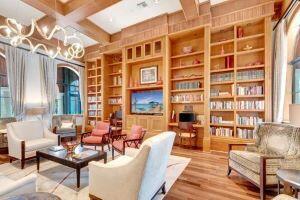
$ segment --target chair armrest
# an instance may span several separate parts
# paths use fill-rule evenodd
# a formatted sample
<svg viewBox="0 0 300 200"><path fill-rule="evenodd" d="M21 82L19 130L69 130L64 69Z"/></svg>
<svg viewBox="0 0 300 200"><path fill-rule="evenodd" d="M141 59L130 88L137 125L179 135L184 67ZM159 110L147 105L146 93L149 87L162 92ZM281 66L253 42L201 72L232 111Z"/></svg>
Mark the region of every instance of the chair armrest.
<svg viewBox="0 0 300 200"><path fill-rule="evenodd" d="M126 140L127 136L127 134L120 134L116 135L112 135L112 142L114 142L116 140L120 140L121 139Z"/></svg>
<svg viewBox="0 0 300 200"><path fill-rule="evenodd" d="M59 143L59 135L53 133L46 128L44 126L44 137L50 139L54 141L58 141L56 142Z"/></svg>
<svg viewBox="0 0 300 200"><path fill-rule="evenodd" d="M228 151L232 150L232 147L235 146L246 146L254 144L252 143L231 143L229 144L228 145Z"/></svg>
<svg viewBox="0 0 300 200"><path fill-rule="evenodd" d="M82 142L83 138L91 134L93 132L91 131L85 131L87 132L83 132L79 135L81 135L81 140L80 140L82 144Z"/></svg>
<svg viewBox="0 0 300 200"><path fill-rule="evenodd" d="M286 157L282 156L275 156L263 155L259 158L262 160L278 159L283 159Z"/></svg>
<svg viewBox="0 0 300 200"><path fill-rule="evenodd" d="M8 142L9 156L15 157L16 158L21 159L22 155L22 143L25 143L25 141L18 138L14 133L11 127L9 126L7 126L7 138Z"/></svg>
<svg viewBox="0 0 300 200"><path fill-rule="evenodd" d="M3 187L1 187L0 192L0 196L13 196L22 194L27 193L31 193L36 192L36 183L37 175L35 174L31 174L18 180L14 182Z"/></svg>
<svg viewBox="0 0 300 200"><path fill-rule="evenodd" d="M139 149L129 147L125 149L127 150L124 152L126 156L133 157L134 157L138 154L139 150Z"/></svg>

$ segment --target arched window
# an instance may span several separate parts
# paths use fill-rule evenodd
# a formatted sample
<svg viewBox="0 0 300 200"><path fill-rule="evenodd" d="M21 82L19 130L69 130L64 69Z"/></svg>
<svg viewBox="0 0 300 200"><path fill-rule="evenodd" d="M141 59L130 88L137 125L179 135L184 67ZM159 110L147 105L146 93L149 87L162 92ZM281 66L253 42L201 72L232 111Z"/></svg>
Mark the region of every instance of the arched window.
<svg viewBox="0 0 300 200"><path fill-rule="evenodd" d="M4 55L0 53L0 118L13 117L12 106L11 98L8 85L7 71L5 59Z"/></svg>
<svg viewBox="0 0 300 200"><path fill-rule="evenodd" d="M77 73L76 73L72 70L66 67L58 67L57 72L57 88L58 88L56 104L56 114L80 114L81 112L81 106L79 90L79 77Z"/></svg>

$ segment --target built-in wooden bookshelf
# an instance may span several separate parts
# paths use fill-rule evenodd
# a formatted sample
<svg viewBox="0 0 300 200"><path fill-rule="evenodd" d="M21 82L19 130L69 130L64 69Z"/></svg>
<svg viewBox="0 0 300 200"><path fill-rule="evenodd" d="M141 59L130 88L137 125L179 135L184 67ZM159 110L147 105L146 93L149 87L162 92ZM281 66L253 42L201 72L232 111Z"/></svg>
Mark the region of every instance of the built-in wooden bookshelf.
<svg viewBox="0 0 300 200"><path fill-rule="evenodd" d="M103 73L104 79L103 77L104 82L103 86L104 90L103 97L103 107L105 108L103 111L103 116L105 120L109 119L110 115L117 111L121 110L122 104L122 86L123 80L122 75L123 77L122 68L122 52L120 49L120 51L112 53L104 54L103 56L103 60L104 68Z"/></svg>
<svg viewBox="0 0 300 200"><path fill-rule="evenodd" d="M265 97L270 95L268 85L264 83L270 78L270 69L265 67L265 63L271 58L265 57L265 46L269 45L269 41L265 39L265 32L266 22L264 18L260 20L240 23L220 30L212 30L211 37L211 64L210 69L211 79L210 83L211 89L210 107L211 111L210 122L210 132L214 140L221 138L229 138L243 140L253 139L253 132L254 128L257 123L270 120L270 109L266 104Z"/></svg>
<svg viewBox="0 0 300 200"><path fill-rule="evenodd" d="M217 150L226 151L228 143L239 143L254 142L251 138L239 133L240 129L252 131L255 126L253 121L271 121L271 40L272 30L271 25L272 3L265 3L235 12L230 12L224 15L212 16L207 18L209 23L204 23L201 19L195 23L181 21L178 27L176 21L184 16L173 18L164 18L164 26L153 26L153 33L150 24L144 26L148 29L141 32L142 23L133 28L122 31L121 40L113 44L119 44L119 48L109 50L96 54L99 58L86 60L87 88L87 97L100 97L96 102L87 102L87 108L92 104L97 104L99 111L103 108L103 114L99 112L94 116L89 115L88 109L86 113L88 123L93 120L107 119L110 113L122 106L123 122L123 129L130 129L133 124L142 125L150 133L171 130L178 131L178 115L186 107L192 106L194 111L203 122L193 124L198 131L198 139L197 146L207 150ZM131 112L131 94L135 92L142 92L149 90L163 90L163 113L159 115L139 115ZM151 84L140 84L140 68L158 66L158 82ZM232 130L232 134L212 134L210 130L220 128ZM113 77L122 77L122 84L113 84ZM108 100L117 98L121 99L119 103L111 105ZM122 60L111 60L115 53L121 56ZM247 104L253 105L257 103L265 106L243 107ZM197 83L195 87L188 89L189 83ZM190 53L187 48L184 52L182 48L192 46ZM172 110L176 113L176 117L171 119ZM195 98L189 98L191 95L199 95ZM129 36L123 40L124 35ZM138 34L134 35L137 30Z"/></svg>
<svg viewBox="0 0 300 200"><path fill-rule="evenodd" d="M87 124L91 125L95 125L95 122L103 119L102 115L103 107L102 100L103 102L102 93L102 61L100 57L95 59L86 61L86 96L87 94L86 103L86 108Z"/></svg>

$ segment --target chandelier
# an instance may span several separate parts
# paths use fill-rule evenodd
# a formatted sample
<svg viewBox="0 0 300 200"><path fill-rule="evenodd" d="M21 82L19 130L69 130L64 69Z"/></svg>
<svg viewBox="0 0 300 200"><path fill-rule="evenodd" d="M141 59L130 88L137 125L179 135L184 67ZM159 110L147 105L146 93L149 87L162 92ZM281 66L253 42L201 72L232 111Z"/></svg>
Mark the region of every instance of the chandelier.
<svg viewBox="0 0 300 200"><path fill-rule="evenodd" d="M29 33L25 33L25 27L24 27L14 19L10 18L5 19L5 24L0 26L0 36L10 40L10 44L15 47L20 45L25 44L29 45L31 51L35 52L39 49L45 51L48 56L52 58L56 58L57 56L61 56L68 60L79 58L83 57L85 52L84 47L82 41L76 34L68 35L66 30L60 26L56 25L50 32L47 26L40 28L35 20L32 20L30 28L28 32ZM58 42L55 50L48 48L45 44L41 43L32 43L31 39L36 29L39 34L43 38L47 40L51 40L56 33L62 33L63 37L63 42ZM62 43L64 48L62 48L60 43Z"/></svg>

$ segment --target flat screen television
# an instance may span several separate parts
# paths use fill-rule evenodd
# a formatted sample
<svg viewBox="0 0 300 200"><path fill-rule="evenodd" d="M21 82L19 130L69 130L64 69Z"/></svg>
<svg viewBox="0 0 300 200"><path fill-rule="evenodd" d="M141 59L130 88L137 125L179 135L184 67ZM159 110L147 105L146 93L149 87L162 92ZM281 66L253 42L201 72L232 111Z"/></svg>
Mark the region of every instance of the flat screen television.
<svg viewBox="0 0 300 200"><path fill-rule="evenodd" d="M135 91L131 93L131 113L134 114L139 114L158 115L162 115L163 113L163 94L162 90L148 90L146 91Z"/></svg>

